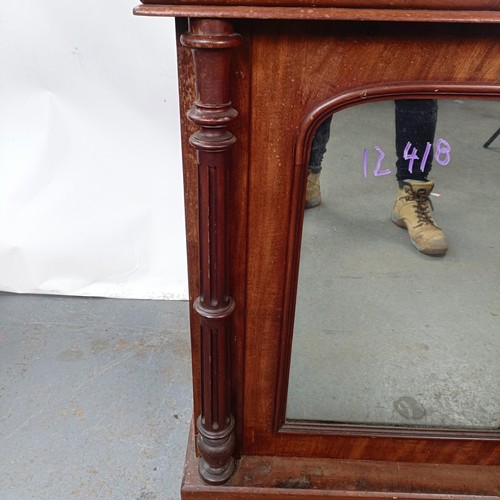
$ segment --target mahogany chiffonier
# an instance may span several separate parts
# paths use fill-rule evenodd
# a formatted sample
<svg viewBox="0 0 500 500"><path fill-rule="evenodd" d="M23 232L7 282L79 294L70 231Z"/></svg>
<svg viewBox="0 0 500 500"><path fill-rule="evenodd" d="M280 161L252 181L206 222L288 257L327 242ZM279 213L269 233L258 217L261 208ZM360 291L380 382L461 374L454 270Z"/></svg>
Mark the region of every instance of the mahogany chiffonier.
<svg viewBox="0 0 500 500"><path fill-rule="evenodd" d="M172 16L176 19L190 297L194 404L193 427L185 463L182 498L270 498L459 499L500 497L500 433L498 425L396 425L390 422L287 418L287 402L309 155L314 136L324 118L362 103L408 99L446 100L491 99L494 103L500 96L500 0L171 0L145 0L133 13L144 16ZM327 384L340 386L342 380L333 378ZM490 391L497 398L500 380ZM409 399L399 403L412 412ZM494 364L485 370L499 373Z"/></svg>

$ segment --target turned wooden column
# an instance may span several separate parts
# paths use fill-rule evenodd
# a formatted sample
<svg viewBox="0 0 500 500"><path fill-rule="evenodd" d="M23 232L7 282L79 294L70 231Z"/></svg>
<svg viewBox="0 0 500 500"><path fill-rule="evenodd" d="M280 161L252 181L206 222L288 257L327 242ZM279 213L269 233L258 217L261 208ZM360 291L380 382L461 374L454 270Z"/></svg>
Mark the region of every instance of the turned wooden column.
<svg viewBox="0 0 500 500"><path fill-rule="evenodd" d="M231 49L240 43L240 36L234 33L231 24L225 20L191 19L188 33L182 34L181 43L192 50L196 82L196 100L186 116L201 128L191 136L190 142L197 152L198 167L200 283L200 296L194 301L194 309L200 318L201 352L201 413L196 422L198 434L197 444L200 456L199 471L202 478L208 483L219 484L227 481L234 471L234 419L230 411L230 371L228 323L235 307L234 301L229 295L226 247L226 196L227 170L230 166L230 149L236 139L225 127L236 118L237 112L231 107L230 94L230 72Z"/></svg>

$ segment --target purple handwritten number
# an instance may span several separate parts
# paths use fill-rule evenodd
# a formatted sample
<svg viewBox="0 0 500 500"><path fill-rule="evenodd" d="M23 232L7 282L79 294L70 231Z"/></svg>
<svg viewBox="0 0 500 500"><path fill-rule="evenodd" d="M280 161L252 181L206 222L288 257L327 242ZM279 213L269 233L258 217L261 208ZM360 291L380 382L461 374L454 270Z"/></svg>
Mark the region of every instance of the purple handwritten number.
<svg viewBox="0 0 500 500"><path fill-rule="evenodd" d="M409 173L413 173L413 167L414 161L420 159L417 155L417 149L415 148L414 147L410 155L409 151L412 146L412 142L408 142L405 147L403 155L405 160L410 160L409 162L408 169Z"/></svg>
<svg viewBox="0 0 500 500"><path fill-rule="evenodd" d="M437 140L434 156L435 160L442 166L448 165L450 159L451 145L443 138ZM417 149L413 147L411 142L407 142L403 155L405 160L409 160L408 169L409 173L413 173L414 162L420 158L417 155ZM375 149L379 154L373 173L377 177L391 174L391 170L387 169L381 170L382 163L385 157L385 154L381 148L375 145ZM432 146L428 141L421 162L420 168L421 172L424 172ZM368 150L364 148L363 157L363 174L365 178L367 177L368 163ZM411 147L412 149L410 154Z"/></svg>
<svg viewBox="0 0 500 500"><path fill-rule="evenodd" d="M387 169L380 171L380 169L382 162L385 157L385 154L381 148L377 146L375 146L376 151L379 153L379 157L378 157L376 165L373 172L376 177L390 174L392 172L388 169Z"/></svg>
<svg viewBox="0 0 500 500"><path fill-rule="evenodd" d="M383 159L385 158L385 154L381 148L375 145L375 148L379 155L374 169L373 173L375 177L387 175L391 173L391 170L387 169L383 170L380 170L382 163ZM367 171L368 167L367 168L368 158L368 150L364 148L363 159L363 174L366 179L367 175Z"/></svg>
<svg viewBox="0 0 500 500"><path fill-rule="evenodd" d="M426 163L431 149L431 143L427 142L426 148L423 156L421 162L420 171L423 172L424 172Z"/></svg>
<svg viewBox="0 0 500 500"><path fill-rule="evenodd" d="M367 159L368 153L367 149L364 149L363 162L363 168L364 176L366 179L367 175Z"/></svg>
<svg viewBox="0 0 500 500"><path fill-rule="evenodd" d="M440 165L445 166L450 162L450 158L451 146L446 140L441 138L437 140L436 146L435 159ZM444 159L441 158L442 155L444 155Z"/></svg>

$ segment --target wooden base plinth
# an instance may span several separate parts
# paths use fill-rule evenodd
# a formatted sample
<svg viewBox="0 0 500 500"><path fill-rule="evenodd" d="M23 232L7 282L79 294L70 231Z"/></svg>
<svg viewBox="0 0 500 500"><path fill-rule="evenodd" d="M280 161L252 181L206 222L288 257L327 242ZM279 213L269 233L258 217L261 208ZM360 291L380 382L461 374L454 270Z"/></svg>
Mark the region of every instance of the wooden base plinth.
<svg viewBox="0 0 500 500"><path fill-rule="evenodd" d="M306 500L324 497L346 500L357 498L368 500L393 499L402 500L500 500L500 466L483 466L412 464L408 463L296 458L259 456L244 456L238 463L236 472L226 484L215 486L206 484L201 478L198 471L198 458L195 452L194 435L191 431L187 452L181 494L182 500L231 500L275 498L290 498L296 500Z"/></svg>

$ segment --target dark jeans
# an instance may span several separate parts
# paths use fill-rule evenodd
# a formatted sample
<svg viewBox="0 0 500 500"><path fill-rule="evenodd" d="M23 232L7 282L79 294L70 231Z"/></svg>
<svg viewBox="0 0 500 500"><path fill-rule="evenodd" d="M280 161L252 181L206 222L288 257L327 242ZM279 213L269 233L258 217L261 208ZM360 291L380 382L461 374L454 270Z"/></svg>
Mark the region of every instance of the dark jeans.
<svg viewBox="0 0 500 500"><path fill-rule="evenodd" d="M395 101L396 153L397 157L396 166L397 170L396 177L400 184L405 179L427 180L428 175L432 167L433 151L432 145L434 141L438 110L437 100L423 99L403 99ZM310 170L314 173L321 173L323 158L326 151L326 146L329 139L332 115L319 126L312 143L309 165ZM410 161L408 157L415 148L418 158L413 161L412 173L409 170ZM428 143L431 144L423 171L420 168ZM407 150L405 159L405 153L408 143L412 144Z"/></svg>

